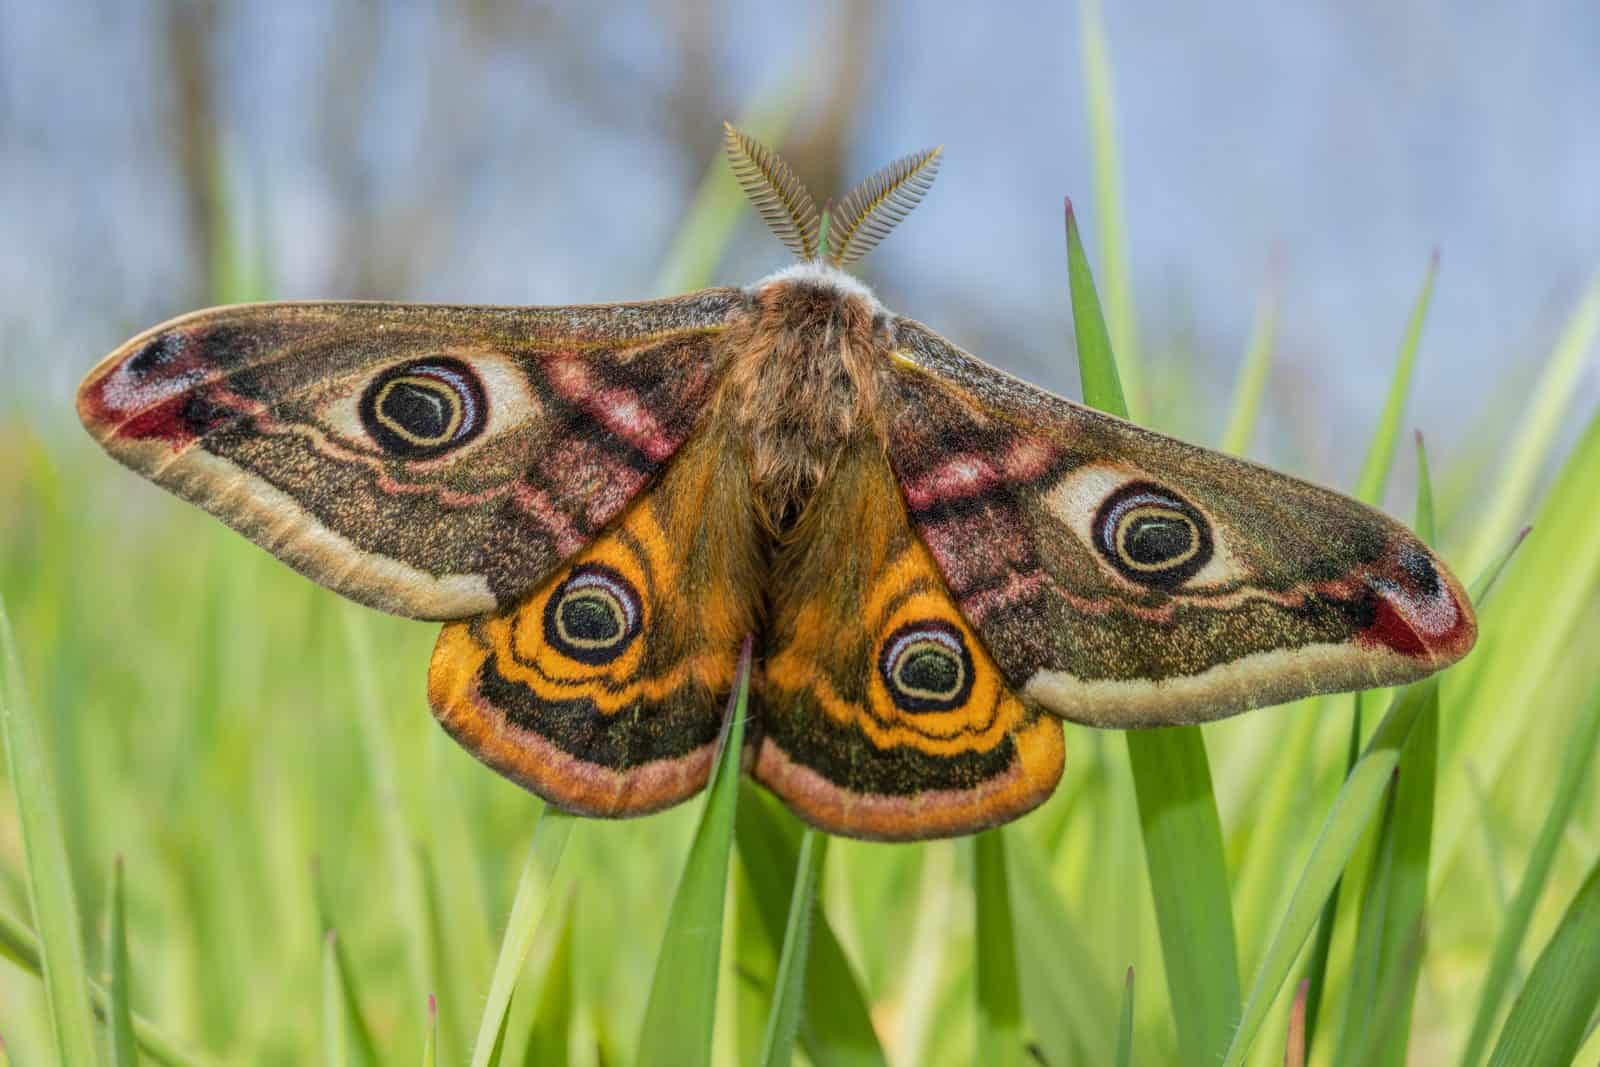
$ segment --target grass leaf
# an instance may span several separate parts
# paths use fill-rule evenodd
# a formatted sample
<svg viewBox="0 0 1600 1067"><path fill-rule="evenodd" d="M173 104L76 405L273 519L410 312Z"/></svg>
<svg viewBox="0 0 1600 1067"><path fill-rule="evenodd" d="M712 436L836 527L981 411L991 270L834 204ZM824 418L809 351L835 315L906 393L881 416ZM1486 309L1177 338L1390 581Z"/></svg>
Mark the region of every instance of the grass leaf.
<svg viewBox="0 0 1600 1067"><path fill-rule="evenodd" d="M1462 1062L1467 1067L1481 1063L1502 1004L1514 976L1518 954L1530 924L1535 907L1549 879L1558 846L1578 806L1586 776L1600 740L1600 688L1596 688L1578 725L1565 742L1565 754L1549 807L1535 841L1522 876L1501 925L1485 975Z"/></svg>
<svg viewBox="0 0 1600 1067"><path fill-rule="evenodd" d="M736 683L727 711L717 761L707 791L707 797L670 910L641 1027L636 1062L642 1066L696 1067L710 1062L716 1003L728 869L734 835L748 699L752 641L747 638L741 654Z"/></svg>
<svg viewBox="0 0 1600 1067"><path fill-rule="evenodd" d="M1354 494L1357 499L1376 506L1381 500L1389 478L1406 401L1414 374L1416 356L1438 272L1439 258L1436 250L1430 260L1421 290L1413 306L1402 342L1384 406L1357 481Z"/></svg>
<svg viewBox="0 0 1600 1067"><path fill-rule="evenodd" d="M434 996L429 995L427 1005L427 1017L422 1055L422 1067L437 1067L437 1045L438 1017L437 1002Z"/></svg>
<svg viewBox="0 0 1600 1067"><path fill-rule="evenodd" d="M322 957L322 1011L324 1064L328 1067L349 1067L347 1022L350 1010L345 998L344 980L341 974L337 950L337 936L335 931L329 929L324 938Z"/></svg>
<svg viewBox="0 0 1600 1067"><path fill-rule="evenodd" d="M1126 972L1118 1031L1118 1037L1115 1063L1119 1067L1131 1067L1132 1059L1134 1004L1134 969L1130 966Z"/></svg>
<svg viewBox="0 0 1600 1067"><path fill-rule="evenodd" d="M1263 956L1224 1062L1225 1067L1239 1067L1244 1060L1330 893L1334 891L1361 838L1386 793L1401 751L1437 687L1437 678L1431 678L1400 690L1338 793L1297 882L1282 919Z"/></svg>
<svg viewBox="0 0 1600 1067"><path fill-rule="evenodd" d="M1000 1066L1024 1064L1026 1058L1006 855L1006 838L1003 829L992 829L973 838L975 903L977 1041L975 1062Z"/></svg>
<svg viewBox="0 0 1600 1067"><path fill-rule="evenodd" d="M1590 1018L1600 1003L1600 895L1600 862L1596 862L1540 955L1511 1010L1490 1061L1491 1067L1532 1067L1570 1063L1583 1042Z"/></svg>
<svg viewBox="0 0 1600 1067"><path fill-rule="evenodd" d="M516 891L492 977L473 1052L472 1067L488 1067L503 1031L511 1000L541 918L550 900L555 876L575 821L573 816L545 805L538 817Z"/></svg>
<svg viewBox="0 0 1600 1067"><path fill-rule="evenodd" d="M325 933L324 954L331 954L334 966L332 975L340 984L339 1002L346 1014L340 1032L344 1043L342 1055L348 1056L349 1043L353 1042L358 1054L358 1063L372 1067L380 1062L375 1041L361 1009L354 969L345 946L335 934L335 926L320 863L313 862L312 868L314 893L320 927ZM324 1007L328 1005L326 989Z"/></svg>
<svg viewBox="0 0 1600 1067"><path fill-rule="evenodd" d="M109 993L110 999L108 1024L110 1061L113 1067L134 1067L138 1061L131 1008L130 967L126 930L126 910L123 859L119 857L114 861L109 899L108 950L110 969Z"/></svg>
<svg viewBox="0 0 1600 1067"><path fill-rule="evenodd" d="M1477 650L1450 675L1451 710L1441 734L1441 763L1456 766L1468 752L1486 788L1493 789L1525 729L1557 730L1566 728L1577 707L1554 707L1555 717L1541 716L1534 720L1510 710L1526 706L1561 659L1570 635L1593 605L1593 590L1600 579L1600 524L1594 518L1594 486L1600 483L1600 415L1595 415L1556 478L1523 545L1497 585L1495 596L1479 613L1480 634ZM1443 878L1449 874L1456 850L1475 820L1466 778L1454 774L1440 783L1432 891L1437 896Z"/></svg>
<svg viewBox="0 0 1600 1067"><path fill-rule="evenodd" d="M1072 203L1069 199L1065 205L1065 212L1069 289L1076 346L1084 403L1123 418L1129 418L1129 410L1123 390L1119 366L1097 294L1091 269L1083 246Z"/></svg>
<svg viewBox="0 0 1600 1067"><path fill-rule="evenodd" d="M1093 188L1100 255L1105 275L1106 306L1109 310L1110 348L1117 353L1122 380L1132 401L1121 413L1130 418L1141 418L1146 410L1142 356L1139 345L1121 197L1122 188L1109 53L1098 0L1080 0L1080 22L1086 103L1090 125L1090 149L1093 166Z"/></svg>
<svg viewBox="0 0 1600 1067"><path fill-rule="evenodd" d="M799 1034L800 1044L815 1067L886 1067L887 1061L876 1034L863 988L825 913L819 908L813 918L811 942L806 963L804 1005ZM775 949L785 936L787 911L792 892L783 875L797 869L802 831L798 822L769 794L746 783L737 811L737 841L741 865L749 882L761 925Z"/></svg>
<svg viewBox="0 0 1600 1067"><path fill-rule="evenodd" d="M33 976L43 978L42 953L37 935L25 923L0 910L0 954ZM199 1067L202 1061L185 1051L179 1041L163 1032L156 1024L135 1012L133 1018L134 1036L142 1052L152 1060L168 1067ZM104 1019L110 1015L110 993L105 987L90 978L89 991L96 1017Z"/></svg>
<svg viewBox="0 0 1600 1067"><path fill-rule="evenodd" d="M1285 1067L1305 1067L1308 1056L1308 1035L1306 1031L1306 1011L1309 979L1302 979L1292 1003L1289 1024L1287 1029L1284 1062Z"/></svg>
<svg viewBox="0 0 1600 1067"><path fill-rule="evenodd" d="M1231 900L1218 811L1201 730L1193 726L1128 731L1125 736L1134 777L1142 833L1178 1041L1186 1063L1211 1064L1228 1043L1230 1027L1239 1010L1239 979ZM1092 276L1069 201L1066 216L1069 271L1074 325L1085 403L1122 417L1127 414L1115 357L1102 318Z"/></svg>
<svg viewBox="0 0 1600 1067"><path fill-rule="evenodd" d="M1538 476L1563 425L1566 412L1580 392L1577 385L1592 353L1600 351L1595 339L1600 336L1600 274L1595 275L1575 308L1531 393L1531 402L1520 404L1514 439L1505 451L1507 457L1492 490L1474 516L1472 540L1460 560L1470 574L1483 567L1523 522Z"/></svg>
<svg viewBox="0 0 1600 1067"><path fill-rule="evenodd" d="M771 1007L763 1039L760 1062L766 1067L786 1067L791 1061L804 1007L805 979L811 939L811 930L816 909L816 891L827 843L827 837L808 827L801 838L789 911L772 992Z"/></svg>
<svg viewBox="0 0 1600 1067"><path fill-rule="evenodd" d="M1103 1022L1116 1010L1116 996L1110 983L1099 978L1101 967L1077 924L1081 918L1065 905L1051 883L1044 855L1026 833L1008 834L1006 849L1017 950L1018 974L1025 1015L1049 1063L1103 1062L1113 1054L1114 1043Z"/></svg>
<svg viewBox="0 0 1600 1067"><path fill-rule="evenodd" d="M1218 448L1235 456L1247 454L1258 420L1275 344L1279 304L1278 282L1275 277L1269 280L1256 311L1244 357L1235 386L1229 414Z"/></svg>
<svg viewBox="0 0 1600 1067"><path fill-rule="evenodd" d="M88 995L88 981L72 879L49 761L28 701L11 625L4 603L0 601L0 719L21 830L30 905L39 930L40 958L51 1022L51 1034L59 1063L89 1065L99 1062Z"/></svg>
<svg viewBox="0 0 1600 1067"><path fill-rule="evenodd" d="M367 765L386 852L389 887L406 934L404 940L413 996L418 1000L428 997L437 980L437 966L422 863L406 821L394 748L381 708L370 626L364 610L347 608L341 612L350 660L350 672Z"/></svg>
<svg viewBox="0 0 1600 1067"><path fill-rule="evenodd" d="M573 974L574 948L574 934L573 903L570 897L563 907L560 924L544 970L544 976L523 1057L524 1067L538 1067L545 1064L566 1064L570 1057L570 1020L575 1016L576 1002Z"/></svg>
<svg viewBox="0 0 1600 1067"><path fill-rule="evenodd" d="M1432 684L1399 759L1395 785L1378 832L1375 863L1368 879L1359 921L1354 961L1348 983L1345 1024L1338 1061L1403 1066L1406 1057L1412 1005L1419 971L1433 822L1438 743L1439 687ZM1421 434L1417 434L1418 483L1415 526L1420 537L1431 544L1435 535L1431 479Z"/></svg>

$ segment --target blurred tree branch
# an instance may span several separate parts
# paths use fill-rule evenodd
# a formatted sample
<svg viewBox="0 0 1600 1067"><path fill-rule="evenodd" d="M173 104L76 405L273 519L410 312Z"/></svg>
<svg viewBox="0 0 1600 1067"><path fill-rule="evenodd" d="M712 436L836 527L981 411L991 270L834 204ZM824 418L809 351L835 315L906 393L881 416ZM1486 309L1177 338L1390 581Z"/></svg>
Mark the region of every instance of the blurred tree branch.
<svg viewBox="0 0 1600 1067"><path fill-rule="evenodd" d="M217 276L221 241L218 195L219 145L214 58L216 10L210 0L166 0L163 12L163 26L173 79L168 130L172 158L177 165L196 268L195 275L202 302L209 296Z"/></svg>

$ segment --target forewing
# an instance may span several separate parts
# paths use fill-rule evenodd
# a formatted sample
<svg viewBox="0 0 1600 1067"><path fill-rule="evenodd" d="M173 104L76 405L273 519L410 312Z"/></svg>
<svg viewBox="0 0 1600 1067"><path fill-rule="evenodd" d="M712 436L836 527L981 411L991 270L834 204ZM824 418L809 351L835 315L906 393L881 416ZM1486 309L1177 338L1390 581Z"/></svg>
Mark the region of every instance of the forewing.
<svg viewBox="0 0 1600 1067"><path fill-rule="evenodd" d="M736 446L715 419L687 443L664 475L631 506L622 520L519 603L502 612L445 626L436 646L428 678L429 701L442 726L469 751L502 774L564 809L587 815L626 816L656 811L693 795L705 785L743 637L757 628L761 549L748 480Z"/></svg>
<svg viewBox="0 0 1600 1067"><path fill-rule="evenodd" d="M743 311L743 297L735 290L713 290L668 301L608 307L517 309L361 303L264 304L219 308L183 316L131 340L96 367L79 387L78 408L83 423L113 457L226 522L313 579L360 602L413 618L459 618L512 604L596 536L663 467L696 426L711 395L719 336Z"/></svg>
<svg viewBox="0 0 1600 1067"><path fill-rule="evenodd" d="M1007 821L1036 806L1052 792L1063 768L1063 743L1060 722L1022 704L1008 688L980 637L958 612L927 550L912 532L886 460L876 440L858 440L843 453L782 545L773 568L761 706L763 735L753 774L803 819L833 833L872 839L902 840L963 834Z"/></svg>
<svg viewBox="0 0 1600 1067"><path fill-rule="evenodd" d="M1406 683L1452 663L1469 650L1477 632L1470 602L1442 562L1405 527L1359 502L1250 463L1181 442L1049 395L979 362L914 322L897 322L897 351L883 368L886 446L913 522L969 622L992 651L1005 678L1028 700L1075 721L1117 727L1197 722L1317 693Z"/></svg>

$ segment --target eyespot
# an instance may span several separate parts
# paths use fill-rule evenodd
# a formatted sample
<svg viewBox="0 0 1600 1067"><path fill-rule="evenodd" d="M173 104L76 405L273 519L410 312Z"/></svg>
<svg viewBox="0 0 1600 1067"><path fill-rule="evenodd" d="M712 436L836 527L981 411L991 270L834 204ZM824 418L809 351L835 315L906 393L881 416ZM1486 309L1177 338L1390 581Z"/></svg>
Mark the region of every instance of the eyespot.
<svg viewBox="0 0 1600 1067"><path fill-rule="evenodd" d="M466 444L481 433L487 420L484 388L473 370L460 360L442 356L408 362L388 369L369 384L360 399L359 412L362 424L372 439L389 453L409 459L429 459Z"/></svg>
<svg viewBox="0 0 1600 1067"><path fill-rule="evenodd" d="M597 666L611 662L623 653L639 633L642 621L641 602L636 588L616 571L601 564L585 564L575 568L550 596L545 608L543 626L546 642L565 655L584 663Z"/></svg>
<svg viewBox="0 0 1600 1067"><path fill-rule="evenodd" d="M1191 504L1150 482L1132 482L1121 487L1104 501L1095 516L1092 526L1095 546L1116 570L1128 579L1151 587L1170 588L1182 583L1203 569L1213 554L1213 541L1208 522Z"/></svg>
<svg viewBox="0 0 1600 1067"><path fill-rule="evenodd" d="M878 664L881 678L893 702L903 710L911 712L947 711L962 706L970 695L974 678L973 660L962 633L948 622L933 619L908 623L895 630L883 643Z"/></svg>

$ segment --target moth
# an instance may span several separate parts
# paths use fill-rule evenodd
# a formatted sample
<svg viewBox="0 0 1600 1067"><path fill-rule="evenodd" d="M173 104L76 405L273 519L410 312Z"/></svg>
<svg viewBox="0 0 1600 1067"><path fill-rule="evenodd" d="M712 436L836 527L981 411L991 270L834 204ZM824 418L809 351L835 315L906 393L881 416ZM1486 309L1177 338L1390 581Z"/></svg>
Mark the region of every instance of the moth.
<svg viewBox="0 0 1600 1067"><path fill-rule="evenodd" d="M195 311L135 336L87 374L76 399L82 423L115 459L213 514L316 582L361 603L403 616L444 621L427 674L427 698L441 726L479 760L560 808L591 816L639 816L686 800L706 784L743 637L756 637L745 767L803 820L837 834L890 841L965 834L1016 818L1048 798L1064 770L1063 720L1116 729L1202 722L1311 694L1408 683L1460 659L1476 639L1472 605L1441 560L1399 523L1342 495L1065 401L984 364L921 324L889 311L844 268L871 250L929 189L941 158L937 148L895 161L823 213L781 158L729 125L726 145L743 189L799 262L752 284L633 304L535 308L431 306L366 302L267 303Z"/></svg>

